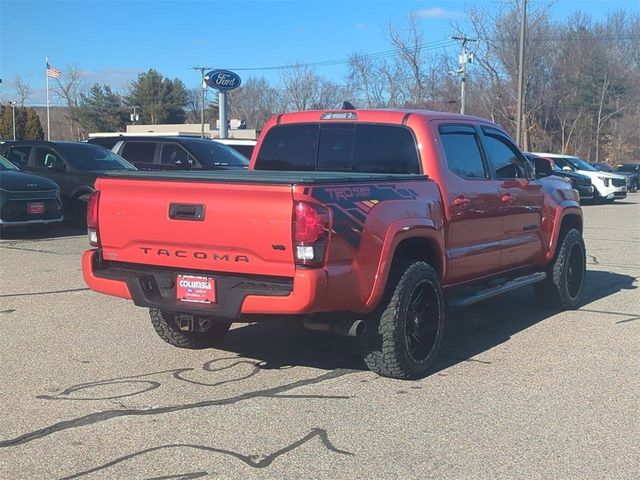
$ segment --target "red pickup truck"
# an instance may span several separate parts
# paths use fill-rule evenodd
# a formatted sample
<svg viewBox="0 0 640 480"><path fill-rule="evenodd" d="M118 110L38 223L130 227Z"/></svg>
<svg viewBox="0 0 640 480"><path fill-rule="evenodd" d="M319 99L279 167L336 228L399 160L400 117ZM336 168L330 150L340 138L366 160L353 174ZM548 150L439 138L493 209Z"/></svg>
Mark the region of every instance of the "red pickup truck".
<svg viewBox="0 0 640 480"><path fill-rule="evenodd" d="M378 374L398 378L416 378L426 375L441 343L446 307L457 308L533 283L538 299L553 307L570 309L578 306L585 273L585 248L582 236L583 221L578 195L566 181L553 176L548 163L531 164L501 128L481 118L429 111L393 110L342 110L289 113L276 116L266 124L246 172L117 172L98 180L87 210L91 248L83 256L84 278L92 290L133 300L135 304L149 308L153 326L163 340L178 347L203 348L221 338L233 322L253 322L273 316L293 316L309 328L361 336L366 364Z"/></svg>

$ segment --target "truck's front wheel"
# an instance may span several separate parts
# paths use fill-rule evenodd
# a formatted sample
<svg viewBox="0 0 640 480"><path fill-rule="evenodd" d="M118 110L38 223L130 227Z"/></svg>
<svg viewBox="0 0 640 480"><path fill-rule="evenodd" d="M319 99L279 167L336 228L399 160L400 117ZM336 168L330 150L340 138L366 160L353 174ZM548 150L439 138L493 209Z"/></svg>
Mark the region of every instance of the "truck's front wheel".
<svg viewBox="0 0 640 480"><path fill-rule="evenodd" d="M586 257L584 241L580 232L575 229L570 229L562 239L555 257L547 271L547 279L534 285L534 290L538 301L549 307L562 310L570 310L578 308L586 271Z"/></svg>
<svg viewBox="0 0 640 480"><path fill-rule="evenodd" d="M209 320L207 331L185 331L180 329L179 326L176 313L154 308L149 309L151 321L155 331L163 340L171 345L182 348L195 349L207 348L211 346L225 335L231 326L231 322L215 321Z"/></svg>
<svg viewBox="0 0 640 480"><path fill-rule="evenodd" d="M424 261L397 265L392 269L388 290L376 316L372 318L363 337L364 357L367 366L374 372L380 375L400 379L413 379L425 376L437 354L444 331L444 304L443 295L438 276L434 269Z"/></svg>

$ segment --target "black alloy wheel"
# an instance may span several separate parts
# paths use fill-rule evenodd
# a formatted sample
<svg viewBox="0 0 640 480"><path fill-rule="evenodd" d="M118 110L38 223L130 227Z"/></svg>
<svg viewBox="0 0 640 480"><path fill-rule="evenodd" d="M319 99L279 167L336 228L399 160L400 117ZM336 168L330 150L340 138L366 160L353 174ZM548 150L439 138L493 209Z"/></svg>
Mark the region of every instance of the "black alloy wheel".
<svg viewBox="0 0 640 480"><path fill-rule="evenodd" d="M428 281L424 280L417 284L414 288L407 305L407 309L406 320L404 326L407 352L410 358L416 363L421 363L431 354L436 343L439 319L439 305L437 295Z"/></svg>

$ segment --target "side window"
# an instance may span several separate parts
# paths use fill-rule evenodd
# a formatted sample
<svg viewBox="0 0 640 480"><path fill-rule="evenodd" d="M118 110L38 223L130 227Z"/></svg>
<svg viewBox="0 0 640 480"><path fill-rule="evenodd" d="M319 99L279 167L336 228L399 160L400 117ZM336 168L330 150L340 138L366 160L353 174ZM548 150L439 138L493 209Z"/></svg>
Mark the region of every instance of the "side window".
<svg viewBox="0 0 640 480"><path fill-rule="evenodd" d="M467 179L479 180L488 178L487 172L481 154L477 134L473 127L465 125L444 125L439 127L440 137L445 154L446 162L449 170L458 176Z"/></svg>
<svg viewBox="0 0 640 480"><path fill-rule="evenodd" d="M50 168L57 162L63 163L58 154L50 148L46 147L37 147L34 163L34 168L38 169L45 170Z"/></svg>
<svg viewBox="0 0 640 480"><path fill-rule="evenodd" d="M123 157L131 163L153 163L154 155L156 144L152 142L142 142L133 141L129 142L125 142L121 155Z"/></svg>
<svg viewBox="0 0 640 480"><path fill-rule="evenodd" d="M371 173L408 174L415 174L422 173L415 140L409 129L401 126L356 124L354 156L353 161L353 171Z"/></svg>
<svg viewBox="0 0 640 480"><path fill-rule="evenodd" d="M28 163L29 157L32 147L28 146L21 146L17 147L12 147L6 155L7 159L19 168L26 167Z"/></svg>
<svg viewBox="0 0 640 480"><path fill-rule="evenodd" d="M178 144L173 144L167 143L162 145L162 149L161 153L160 162L161 164L170 165L176 165L181 164L185 165L190 159L193 163L193 160L188 153L183 147Z"/></svg>
<svg viewBox="0 0 640 480"><path fill-rule="evenodd" d="M495 174L498 179L530 178L526 161L515 146L502 134L498 131L493 129L483 127L484 137L484 142L487 154L493 166Z"/></svg>

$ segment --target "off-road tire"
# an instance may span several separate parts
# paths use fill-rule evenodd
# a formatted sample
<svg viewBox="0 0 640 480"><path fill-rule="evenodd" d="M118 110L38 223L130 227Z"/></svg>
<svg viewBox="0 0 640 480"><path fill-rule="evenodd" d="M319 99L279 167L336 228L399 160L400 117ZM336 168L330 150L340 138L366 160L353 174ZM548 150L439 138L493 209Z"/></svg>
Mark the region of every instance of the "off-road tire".
<svg viewBox="0 0 640 480"><path fill-rule="evenodd" d="M393 266L390 274L386 292L380 305L369 319L365 333L361 338L364 360L370 370L382 376L400 379L414 379L426 376L438 352L444 330L444 317L445 305L441 286L437 273L428 263L420 262L403 262ZM424 289L427 302L420 311L425 313L423 319L427 320L424 326L428 326L429 336L424 343L426 355L417 358L412 352L412 346L423 344L414 342L419 336L416 317L409 304L420 289ZM416 336L410 335L410 329Z"/></svg>
<svg viewBox="0 0 640 480"><path fill-rule="evenodd" d="M174 319L175 313L150 307L149 312L152 324L154 329L161 339L169 344L180 348L195 349L201 349L210 347L223 338L231 326L231 322L217 321L212 322L209 330L205 332L186 332L179 329Z"/></svg>
<svg viewBox="0 0 640 480"><path fill-rule="evenodd" d="M537 300L544 305L551 308L561 310L572 310L578 308L586 272L586 258L585 247L582 235L577 229L571 229L564 235L559 244L554 259L547 269L547 279L534 285L534 290Z"/></svg>

